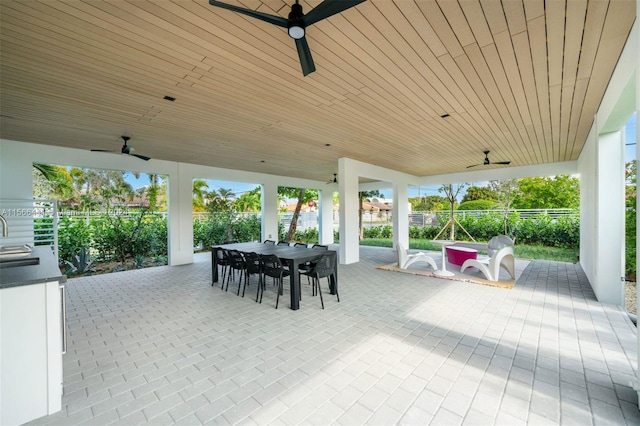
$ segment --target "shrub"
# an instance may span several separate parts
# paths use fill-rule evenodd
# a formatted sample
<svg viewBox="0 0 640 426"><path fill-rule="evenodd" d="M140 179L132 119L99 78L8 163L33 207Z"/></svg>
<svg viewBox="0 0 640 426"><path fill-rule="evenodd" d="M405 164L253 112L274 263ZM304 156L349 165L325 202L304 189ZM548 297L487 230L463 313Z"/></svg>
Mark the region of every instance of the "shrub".
<svg viewBox="0 0 640 426"><path fill-rule="evenodd" d="M627 207L626 216L625 252L625 272L627 277L631 280L636 280L636 211L635 204L631 207Z"/></svg>
<svg viewBox="0 0 640 426"><path fill-rule="evenodd" d="M250 241L259 241L261 236L261 221L258 215L243 215L235 218L231 223L231 227L233 239L243 242Z"/></svg>
<svg viewBox="0 0 640 426"><path fill-rule="evenodd" d="M85 218L77 218L73 219L67 216L62 216L59 221L58 226L58 248L59 258L62 263L66 261L72 262L77 250L84 248L88 250L91 246L91 229Z"/></svg>

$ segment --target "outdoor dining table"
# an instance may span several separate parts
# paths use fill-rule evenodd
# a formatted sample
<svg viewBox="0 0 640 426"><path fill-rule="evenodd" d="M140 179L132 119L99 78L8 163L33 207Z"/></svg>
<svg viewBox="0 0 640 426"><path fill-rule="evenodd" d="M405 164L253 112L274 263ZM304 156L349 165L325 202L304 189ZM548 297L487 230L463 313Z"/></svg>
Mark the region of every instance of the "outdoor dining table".
<svg viewBox="0 0 640 426"><path fill-rule="evenodd" d="M235 250L244 253L254 252L261 255L268 255L275 254L290 271L290 289L291 309L296 310L300 308L299 303L301 291L298 269L300 264L318 259L324 254L337 256L337 252L333 250L315 250L310 248L268 244L257 242L245 242L243 243L237 243L212 246L212 279L213 283L218 282L218 268L216 252L218 249ZM330 281L330 292L335 295L338 289L338 285L337 262L334 262L334 273Z"/></svg>

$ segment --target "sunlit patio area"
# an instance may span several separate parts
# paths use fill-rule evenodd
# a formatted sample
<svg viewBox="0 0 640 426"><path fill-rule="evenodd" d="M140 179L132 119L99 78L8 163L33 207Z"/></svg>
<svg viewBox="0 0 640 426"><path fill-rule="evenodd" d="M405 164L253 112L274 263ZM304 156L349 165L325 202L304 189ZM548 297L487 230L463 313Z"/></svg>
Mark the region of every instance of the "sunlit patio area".
<svg viewBox="0 0 640 426"><path fill-rule="evenodd" d="M395 261L393 249L360 247L360 262L339 266L340 302L325 291L325 310L303 279L301 309L293 312L286 302L276 311L274 290L265 293L262 305L255 302L256 278L244 298L237 296L232 283L227 293L211 285L210 253L197 254L192 265L160 267L73 279L67 281L68 352L64 356L64 394L62 411L29 424L237 424L274 425L509 424L640 424L636 392L629 386L637 371L637 341L635 328L621 307L598 303L579 265L539 261L527 263L512 290L489 286L379 270L375 267Z"/></svg>

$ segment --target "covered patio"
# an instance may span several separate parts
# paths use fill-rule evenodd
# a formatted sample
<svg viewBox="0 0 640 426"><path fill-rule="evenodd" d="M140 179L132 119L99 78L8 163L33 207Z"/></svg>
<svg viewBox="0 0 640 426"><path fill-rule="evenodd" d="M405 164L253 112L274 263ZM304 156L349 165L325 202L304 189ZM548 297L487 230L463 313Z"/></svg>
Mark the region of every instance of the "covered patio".
<svg viewBox="0 0 640 426"><path fill-rule="evenodd" d="M436 424L640 424L636 393L629 387L636 374L636 330L621 307L598 302L579 265L539 261L529 263L512 290L461 282L376 270L376 266L394 261L395 251L386 248L360 247L360 262L339 266L341 302L327 296L324 309L304 284L301 312L275 308L275 293L267 293L262 304L256 304L251 293L244 298L211 286L210 255L198 253L192 265L160 267L68 280L69 349L64 361L65 392L62 412L38 419L30 425L59 424L337 424L341 425Z"/></svg>
<svg viewBox="0 0 640 426"><path fill-rule="evenodd" d="M0 200L32 201L34 162L168 175L169 267L69 280L70 351L65 357L63 410L34 423L96 424L123 423L353 424L478 423L638 423L637 334L623 310L624 240L624 124L640 105L638 0L588 1L367 1L309 28L309 40L319 71L303 77L293 41L279 28L209 5L207 1L1 1ZM558 174L581 174L580 265L533 262L512 290L378 271L374 267L394 261L393 251L358 247L358 191L393 188L393 241L408 246L408 188ZM307 294L300 314L211 289L208 256L193 255L192 184L195 177L261 184L263 240L278 234L277 193L279 185L320 190L320 243L333 244L332 199L339 192L341 304L329 299L325 311ZM232 4L286 17L293 0L227 1ZM19 229L14 216L7 223L20 243L34 242L33 229ZM119 154L123 135L150 161ZM490 150L492 161L509 160L510 165L467 169L482 160L483 150ZM307 12L321 1L304 0ZM90 152L95 150L113 150L118 155Z"/></svg>

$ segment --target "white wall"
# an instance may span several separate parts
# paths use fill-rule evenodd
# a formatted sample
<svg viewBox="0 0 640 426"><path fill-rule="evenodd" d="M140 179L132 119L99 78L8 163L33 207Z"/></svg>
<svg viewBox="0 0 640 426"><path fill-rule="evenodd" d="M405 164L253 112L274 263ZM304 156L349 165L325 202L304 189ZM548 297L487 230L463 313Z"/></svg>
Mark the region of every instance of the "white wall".
<svg viewBox="0 0 640 426"><path fill-rule="evenodd" d="M638 102L627 102L629 91L639 87L638 52L640 47L638 21L633 27L628 41L619 60L595 118L588 138L578 160L578 168L581 178L581 230L580 263L599 301L604 303L623 304L624 250L624 149L621 138L621 128L611 131L614 122L619 128L638 108ZM605 127L608 133L602 132Z"/></svg>

